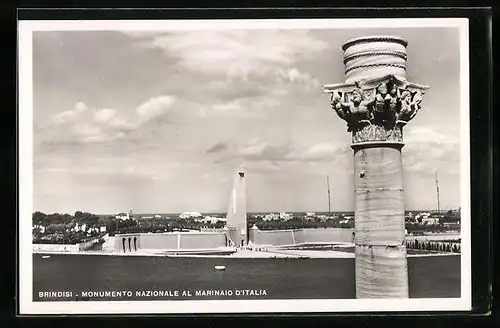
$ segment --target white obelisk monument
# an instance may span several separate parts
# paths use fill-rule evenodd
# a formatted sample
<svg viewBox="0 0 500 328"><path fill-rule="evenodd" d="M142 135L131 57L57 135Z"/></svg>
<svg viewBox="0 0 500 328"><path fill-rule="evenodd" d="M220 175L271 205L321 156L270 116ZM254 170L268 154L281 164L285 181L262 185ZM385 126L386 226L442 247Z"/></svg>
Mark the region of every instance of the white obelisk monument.
<svg viewBox="0 0 500 328"><path fill-rule="evenodd" d="M229 230L229 238L239 247L246 246L248 241L247 234L247 221L246 198L245 172L241 165L234 176L233 185L231 191L228 207L227 218L227 227Z"/></svg>

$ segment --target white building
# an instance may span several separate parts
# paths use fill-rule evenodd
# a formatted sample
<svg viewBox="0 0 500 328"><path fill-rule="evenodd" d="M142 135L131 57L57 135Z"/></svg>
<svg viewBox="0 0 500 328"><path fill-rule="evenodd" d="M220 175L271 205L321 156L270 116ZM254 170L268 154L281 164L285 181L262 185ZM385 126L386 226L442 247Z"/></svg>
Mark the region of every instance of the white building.
<svg viewBox="0 0 500 328"><path fill-rule="evenodd" d="M205 216L205 217L201 219L199 218L194 218L195 222L199 222L207 224L208 223L215 224L218 222L227 222L227 219L225 218L213 217L209 216Z"/></svg>
<svg viewBox="0 0 500 328"><path fill-rule="evenodd" d="M271 213L267 214L266 214L263 219L265 221L278 220L280 218L279 214Z"/></svg>
<svg viewBox="0 0 500 328"><path fill-rule="evenodd" d="M33 228L36 229L34 228L39 228L41 233L45 233L45 226L41 225L34 225Z"/></svg>
<svg viewBox="0 0 500 328"><path fill-rule="evenodd" d="M117 215L116 214L115 218L121 220L126 220L130 219L130 214L126 213L121 213Z"/></svg>
<svg viewBox="0 0 500 328"><path fill-rule="evenodd" d="M282 212L282 213L279 214L279 218L286 221L292 218L294 216L291 214Z"/></svg>
<svg viewBox="0 0 500 328"><path fill-rule="evenodd" d="M184 212L179 215L179 218L183 219L192 218L197 218L202 217L202 214L198 212Z"/></svg>
<svg viewBox="0 0 500 328"><path fill-rule="evenodd" d="M418 214L415 217L415 218L417 221L421 219L426 219L430 217L431 213L427 212L422 212Z"/></svg>
<svg viewBox="0 0 500 328"><path fill-rule="evenodd" d="M439 224L439 218L437 217L428 217L426 218L422 218L422 224L427 225L434 225Z"/></svg>
<svg viewBox="0 0 500 328"><path fill-rule="evenodd" d="M81 225L78 223L76 223L74 228L73 228L75 232L81 231L85 232L87 231L87 227L85 223L81 224Z"/></svg>
<svg viewBox="0 0 500 328"><path fill-rule="evenodd" d="M346 224L352 221L355 218L352 216L344 216L342 221L341 219L339 222L339 223L344 224Z"/></svg>

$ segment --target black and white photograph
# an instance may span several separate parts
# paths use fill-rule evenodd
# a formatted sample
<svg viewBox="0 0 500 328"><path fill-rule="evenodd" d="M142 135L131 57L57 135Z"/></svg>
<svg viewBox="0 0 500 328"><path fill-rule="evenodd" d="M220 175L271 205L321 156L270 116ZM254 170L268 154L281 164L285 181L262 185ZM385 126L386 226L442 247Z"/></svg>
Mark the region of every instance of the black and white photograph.
<svg viewBox="0 0 500 328"><path fill-rule="evenodd" d="M469 130L469 55L468 20L460 18L392 19L169 20L19 21L19 262L20 314L224 313L363 312L394 311L455 311L471 309Z"/></svg>

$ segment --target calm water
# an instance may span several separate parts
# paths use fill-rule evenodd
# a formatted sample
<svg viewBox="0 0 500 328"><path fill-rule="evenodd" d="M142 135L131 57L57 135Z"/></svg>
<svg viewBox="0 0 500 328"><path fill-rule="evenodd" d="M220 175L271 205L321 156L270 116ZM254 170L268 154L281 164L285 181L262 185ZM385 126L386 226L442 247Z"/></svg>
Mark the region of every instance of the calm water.
<svg viewBox="0 0 500 328"><path fill-rule="evenodd" d="M53 255L48 259L42 259L40 255L33 255L34 281L33 290L34 300L80 301L87 300L160 300L203 299L345 299L355 298L354 259L248 259L137 257ZM443 256L439 257L408 257L410 290L410 297L424 297L437 298L460 297L460 256ZM84 293L90 291L130 291L132 296L100 297L92 298ZM226 294L232 291L232 296L195 296L196 290L224 290ZM72 292L64 297L40 297L39 292ZM163 291L165 296L146 295L136 297L136 291ZM236 296L237 290L254 290L256 295ZM217 265L225 265L227 270L218 272L213 269ZM177 290L180 296L166 296ZM182 291L190 292L191 296L181 296Z"/></svg>

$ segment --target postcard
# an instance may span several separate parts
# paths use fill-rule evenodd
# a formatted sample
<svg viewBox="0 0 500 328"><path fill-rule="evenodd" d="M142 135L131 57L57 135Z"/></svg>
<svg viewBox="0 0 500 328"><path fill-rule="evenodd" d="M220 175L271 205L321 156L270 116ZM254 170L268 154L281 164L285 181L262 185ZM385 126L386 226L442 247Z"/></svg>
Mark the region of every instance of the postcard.
<svg viewBox="0 0 500 328"><path fill-rule="evenodd" d="M469 53L468 20L459 18L398 19L162 20L19 20L19 298L21 314L118 314L247 313L443 311L471 309L469 127Z"/></svg>

